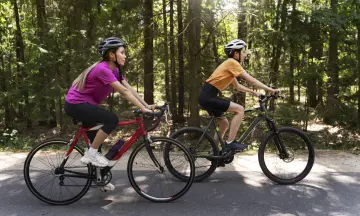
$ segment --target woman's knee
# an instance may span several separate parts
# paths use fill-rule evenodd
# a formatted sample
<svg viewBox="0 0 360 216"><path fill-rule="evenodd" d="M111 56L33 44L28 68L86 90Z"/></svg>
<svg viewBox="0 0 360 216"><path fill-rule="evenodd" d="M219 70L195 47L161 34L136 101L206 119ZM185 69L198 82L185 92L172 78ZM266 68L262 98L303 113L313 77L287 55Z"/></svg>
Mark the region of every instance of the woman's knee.
<svg viewBox="0 0 360 216"><path fill-rule="evenodd" d="M225 128L228 128L229 126L229 122L227 118L223 118L219 120L219 125L220 125Z"/></svg>
<svg viewBox="0 0 360 216"><path fill-rule="evenodd" d="M103 128L102 128L105 133L110 134L117 126L119 122L119 118L116 114L112 113L109 113L106 117Z"/></svg>
<svg viewBox="0 0 360 216"><path fill-rule="evenodd" d="M116 114L112 113L111 114L109 117L109 124L110 124L116 127L117 126L119 122L119 118Z"/></svg>
<svg viewBox="0 0 360 216"><path fill-rule="evenodd" d="M239 114L237 113L241 114L244 114L244 107L238 104L231 102L229 107L228 110L229 112L233 112Z"/></svg>
<svg viewBox="0 0 360 216"><path fill-rule="evenodd" d="M238 105L237 112L237 113L244 114L244 107L240 105Z"/></svg>

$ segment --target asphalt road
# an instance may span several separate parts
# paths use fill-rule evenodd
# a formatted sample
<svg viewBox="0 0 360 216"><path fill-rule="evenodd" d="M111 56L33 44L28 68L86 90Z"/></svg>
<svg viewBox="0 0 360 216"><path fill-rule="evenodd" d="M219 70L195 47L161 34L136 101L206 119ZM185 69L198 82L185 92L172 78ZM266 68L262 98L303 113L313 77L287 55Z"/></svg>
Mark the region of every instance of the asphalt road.
<svg viewBox="0 0 360 216"><path fill-rule="evenodd" d="M194 184L186 195L171 203L159 204L150 202L139 196L132 188L126 175L126 165L127 159L123 159L121 163L117 164L113 174L113 183L116 187L115 191L106 193L100 192L98 188L91 188L87 194L76 203L66 206L52 206L44 203L31 194L24 181L22 171L26 153L0 153L0 215L24 216L37 215L59 215L63 216L68 215L152 215L205 215L209 216L216 215L288 215L360 215L360 169L358 156L342 152L324 151L318 151L313 170L304 180L295 185L285 186L274 184L262 173L258 164L256 155L238 155L233 163L223 168L219 168L210 178L203 182Z"/></svg>

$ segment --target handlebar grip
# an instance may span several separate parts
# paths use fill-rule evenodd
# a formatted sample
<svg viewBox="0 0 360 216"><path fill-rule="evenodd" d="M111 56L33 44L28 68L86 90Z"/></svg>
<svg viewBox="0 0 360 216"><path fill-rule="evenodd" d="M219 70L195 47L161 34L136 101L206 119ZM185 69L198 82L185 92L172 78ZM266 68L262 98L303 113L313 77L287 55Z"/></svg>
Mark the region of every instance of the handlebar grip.
<svg viewBox="0 0 360 216"><path fill-rule="evenodd" d="M168 110L168 103L166 102L165 101L164 105L160 106L156 106L155 109L158 109L162 111Z"/></svg>

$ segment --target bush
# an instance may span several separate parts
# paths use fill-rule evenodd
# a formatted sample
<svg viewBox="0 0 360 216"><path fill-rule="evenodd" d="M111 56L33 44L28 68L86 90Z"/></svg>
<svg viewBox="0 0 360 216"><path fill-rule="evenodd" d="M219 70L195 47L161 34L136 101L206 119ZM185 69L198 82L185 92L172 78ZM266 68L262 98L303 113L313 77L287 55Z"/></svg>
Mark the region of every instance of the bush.
<svg viewBox="0 0 360 216"><path fill-rule="evenodd" d="M0 139L0 149L1 151L20 150L26 150L32 147L29 145L30 141L30 139L26 137L23 137L19 135L17 130L13 129L7 129L1 134Z"/></svg>

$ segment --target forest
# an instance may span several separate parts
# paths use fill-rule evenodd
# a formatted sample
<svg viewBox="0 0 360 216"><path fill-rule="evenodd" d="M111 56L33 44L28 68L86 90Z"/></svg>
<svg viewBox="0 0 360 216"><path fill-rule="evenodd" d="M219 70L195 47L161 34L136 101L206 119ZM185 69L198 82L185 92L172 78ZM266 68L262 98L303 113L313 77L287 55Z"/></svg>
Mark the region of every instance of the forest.
<svg viewBox="0 0 360 216"><path fill-rule="evenodd" d="M176 0L0 0L0 149L6 150L11 146L23 146L27 143L55 130L61 133L71 133L71 118L65 115L63 108L65 96L74 79L85 69L101 58L97 54L97 45L105 38L115 36L126 41L127 62L123 69L126 79L145 99L148 104L171 102L172 125L200 125L205 114L199 110L198 97L201 86L221 62L225 61L224 45L237 37L245 41L252 54L243 66L248 73L267 85L279 89L286 98L277 101L271 111L280 125L292 125L308 132L312 140L317 143L318 147L356 149L359 143L360 97L360 0ZM255 97L238 92L230 86L222 96L243 105L247 109L257 106ZM134 107L118 95L113 93L102 106L119 114Z"/></svg>

